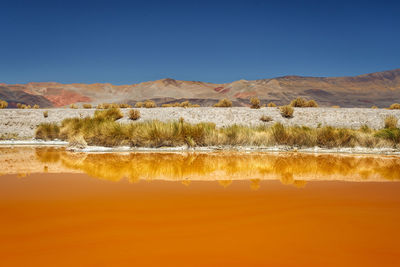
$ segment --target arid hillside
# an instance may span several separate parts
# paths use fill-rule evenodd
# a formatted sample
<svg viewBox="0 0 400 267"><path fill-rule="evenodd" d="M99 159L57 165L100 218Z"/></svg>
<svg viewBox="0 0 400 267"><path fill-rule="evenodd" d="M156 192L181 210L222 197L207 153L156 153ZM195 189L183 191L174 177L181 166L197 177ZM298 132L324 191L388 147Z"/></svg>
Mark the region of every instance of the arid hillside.
<svg viewBox="0 0 400 267"><path fill-rule="evenodd" d="M29 104L38 104L44 107L52 106L61 107L73 103L93 103L110 102L134 104L138 101L152 99L158 104L169 103L177 101L189 100L193 103L203 106L210 106L222 98L230 98L235 106L246 106L250 97L257 96L265 103L272 101L278 104L287 104L291 100L299 96L315 100L322 106L338 105L344 107L369 107L373 105L385 108L394 102L400 102L400 69L394 70L374 73L351 77L313 77L287 76L269 79L254 80L250 81L244 80L235 81L230 83L218 84L195 81L183 81L171 79L165 79L129 85L114 85L107 83L85 84L62 84L53 82L18 84L12 85L0 84L0 98L10 103L9 107L14 107L16 103Z"/></svg>

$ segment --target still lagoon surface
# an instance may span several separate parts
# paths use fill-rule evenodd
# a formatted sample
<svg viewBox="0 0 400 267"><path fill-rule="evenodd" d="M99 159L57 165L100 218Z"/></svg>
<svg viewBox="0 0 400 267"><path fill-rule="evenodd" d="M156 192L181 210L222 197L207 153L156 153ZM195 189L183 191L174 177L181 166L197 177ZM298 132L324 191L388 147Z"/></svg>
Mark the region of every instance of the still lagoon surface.
<svg viewBox="0 0 400 267"><path fill-rule="evenodd" d="M74 153L54 148L19 147L15 148L0 148L0 266L400 266L400 156L241 152L181 153Z"/></svg>

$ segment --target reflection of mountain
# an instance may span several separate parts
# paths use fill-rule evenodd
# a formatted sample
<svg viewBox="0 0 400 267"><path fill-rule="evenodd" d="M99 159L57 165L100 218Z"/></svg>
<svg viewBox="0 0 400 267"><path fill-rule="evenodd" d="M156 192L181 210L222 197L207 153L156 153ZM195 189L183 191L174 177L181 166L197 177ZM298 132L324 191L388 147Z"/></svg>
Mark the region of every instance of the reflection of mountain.
<svg viewBox="0 0 400 267"><path fill-rule="evenodd" d="M300 96L316 99L323 106L339 105L345 107L370 107L374 105L386 107L394 102L400 102L400 69L393 70L350 77L316 77L286 76L269 79L251 80L253 81L242 80L221 84L193 81L186 81L170 79L164 79L128 85L114 85L107 83L83 84L64 84L53 82L18 84L0 84L0 99L10 102L11 106L15 106L16 102L46 106L50 103L56 107L64 106L76 102L89 102L93 103L106 102L128 102L132 104L145 99L152 99L159 104L187 100L203 106L210 106L222 98L230 98L236 106L248 105L250 97L257 96L265 102L273 101L279 104L285 104L294 98ZM16 98L15 91L26 96Z"/></svg>
<svg viewBox="0 0 400 267"><path fill-rule="evenodd" d="M118 181L126 177L131 183L142 179L147 180L159 179L164 180L181 181L187 184L191 181L206 181L218 180L224 186L228 186L233 180L251 180L252 188L257 189L260 180L268 180L279 179L285 184L292 184L298 186L304 186L304 181L319 180L374 181L399 180L400 156L345 155L286 153L260 153L224 152L202 153L161 153L91 154L67 152L63 149L45 148L18 148L14 149L0 148L0 164L9 174L19 174L37 172L64 172L85 173L94 177L111 181Z"/></svg>

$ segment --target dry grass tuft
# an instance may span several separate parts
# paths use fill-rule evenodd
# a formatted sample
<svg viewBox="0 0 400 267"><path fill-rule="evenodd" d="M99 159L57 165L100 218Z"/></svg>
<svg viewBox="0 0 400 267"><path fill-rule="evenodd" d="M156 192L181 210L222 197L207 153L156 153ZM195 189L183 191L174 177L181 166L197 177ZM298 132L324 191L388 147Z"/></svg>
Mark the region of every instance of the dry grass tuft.
<svg viewBox="0 0 400 267"><path fill-rule="evenodd" d="M39 105L35 104L33 107L33 109L39 109L41 107Z"/></svg>
<svg viewBox="0 0 400 267"><path fill-rule="evenodd" d="M214 107L232 107L232 102L229 100L225 98L225 99L220 100L219 102L214 105Z"/></svg>
<svg viewBox="0 0 400 267"><path fill-rule="evenodd" d="M143 102L137 102L135 105L136 108L140 108L144 107L144 106Z"/></svg>
<svg viewBox="0 0 400 267"><path fill-rule="evenodd" d="M294 109L292 106L288 105L284 106L281 106L280 108L280 112L282 116L282 117L287 118L291 118L293 117Z"/></svg>
<svg viewBox="0 0 400 267"><path fill-rule="evenodd" d="M291 101L290 106L295 107L307 107L307 102L304 98L300 97L296 98L296 99Z"/></svg>
<svg viewBox="0 0 400 267"><path fill-rule="evenodd" d="M120 103L122 104L119 104L119 108L131 108L132 106L128 104L124 103Z"/></svg>
<svg viewBox="0 0 400 267"><path fill-rule="evenodd" d="M386 117L384 121L384 127L387 128L397 128L398 120L395 116L391 115L390 115Z"/></svg>
<svg viewBox="0 0 400 267"><path fill-rule="evenodd" d="M85 104L84 104L81 106L85 109L92 109L92 105L87 103Z"/></svg>
<svg viewBox="0 0 400 267"><path fill-rule="evenodd" d="M0 100L0 109L4 109L8 107L8 103L6 101Z"/></svg>
<svg viewBox="0 0 400 267"><path fill-rule="evenodd" d="M57 124L53 123L41 123L37 128L35 133L35 137L36 139L47 140L52 140L57 139L59 138L60 130L59 126Z"/></svg>
<svg viewBox="0 0 400 267"><path fill-rule="evenodd" d="M133 109L129 111L129 118L130 120L134 120L134 121L139 119L141 116L140 111L135 109Z"/></svg>
<svg viewBox="0 0 400 267"><path fill-rule="evenodd" d="M75 104L71 104L70 107L72 109L78 109L78 106Z"/></svg>
<svg viewBox="0 0 400 267"><path fill-rule="evenodd" d="M151 100L146 100L143 105L144 105L145 108L155 108L157 106L155 102Z"/></svg>
<svg viewBox="0 0 400 267"><path fill-rule="evenodd" d="M252 97L250 100L252 110L253 109L259 109L261 107L260 104L260 100L256 97Z"/></svg>
<svg viewBox="0 0 400 267"><path fill-rule="evenodd" d="M316 101L314 100L310 100L306 103L306 107L312 107L310 108L314 107L318 107L318 105Z"/></svg>
<svg viewBox="0 0 400 267"><path fill-rule="evenodd" d="M271 102L267 104L267 107L277 107L277 105L273 102Z"/></svg>
<svg viewBox="0 0 400 267"><path fill-rule="evenodd" d="M370 108L373 109L378 109L378 107L374 105Z"/></svg>
<svg viewBox="0 0 400 267"><path fill-rule="evenodd" d="M395 103L393 104L388 108L391 109L400 109L400 104L399 103Z"/></svg>
<svg viewBox="0 0 400 267"><path fill-rule="evenodd" d="M48 111L44 111L43 114L44 118L47 118L48 116Z"/></svg>
<svg viewBox="0 0 400 267"><path fill-rule="evenodd" d="M338 105L335 105L331 106L331 108L340 108L340 106Z"/></svg>
<svg viewBox="0 0 400 267"><path fill-rule="evenodd" d="M122 118L124 116L119 108L108 108L110 109L102 110L96 110L94 114L94 118L102 120L108 120L115 121Z"/></svg>
<svg viewBox="0 0 400 267"><path fill-rule="evenodd" d="M263 115L262 115L260 119L261 121L266 122L270 122L274 120L269 116Z"/></svg>

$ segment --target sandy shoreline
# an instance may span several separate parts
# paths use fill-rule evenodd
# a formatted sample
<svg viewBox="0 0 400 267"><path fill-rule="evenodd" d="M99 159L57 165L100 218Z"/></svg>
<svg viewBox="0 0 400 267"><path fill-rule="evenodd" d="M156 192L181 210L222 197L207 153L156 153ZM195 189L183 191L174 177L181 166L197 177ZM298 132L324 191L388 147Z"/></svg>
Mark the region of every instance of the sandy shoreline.
<svg viewBox="0 0 400 267"><path fill-rule="evenodd" d="M69 151L73 152L96 153L140 152L210 152L223 151L254 152L294 152L320 154L371 154L394 155L400 155L400 150L391 148L367 148L363 147L341 148L323 148L319 147L301 148L286 146L272 146L268 147L262 146L218 146L196 147L191 148L186 146L172 147L161 147L157 148L145 147L132 147L126 146L114 147L92 146L88 146L82 149L68 146L68 142L56 140L57 141L27 140L4 140L0 142L0 147L47 147L64 147Z"/></svg>

